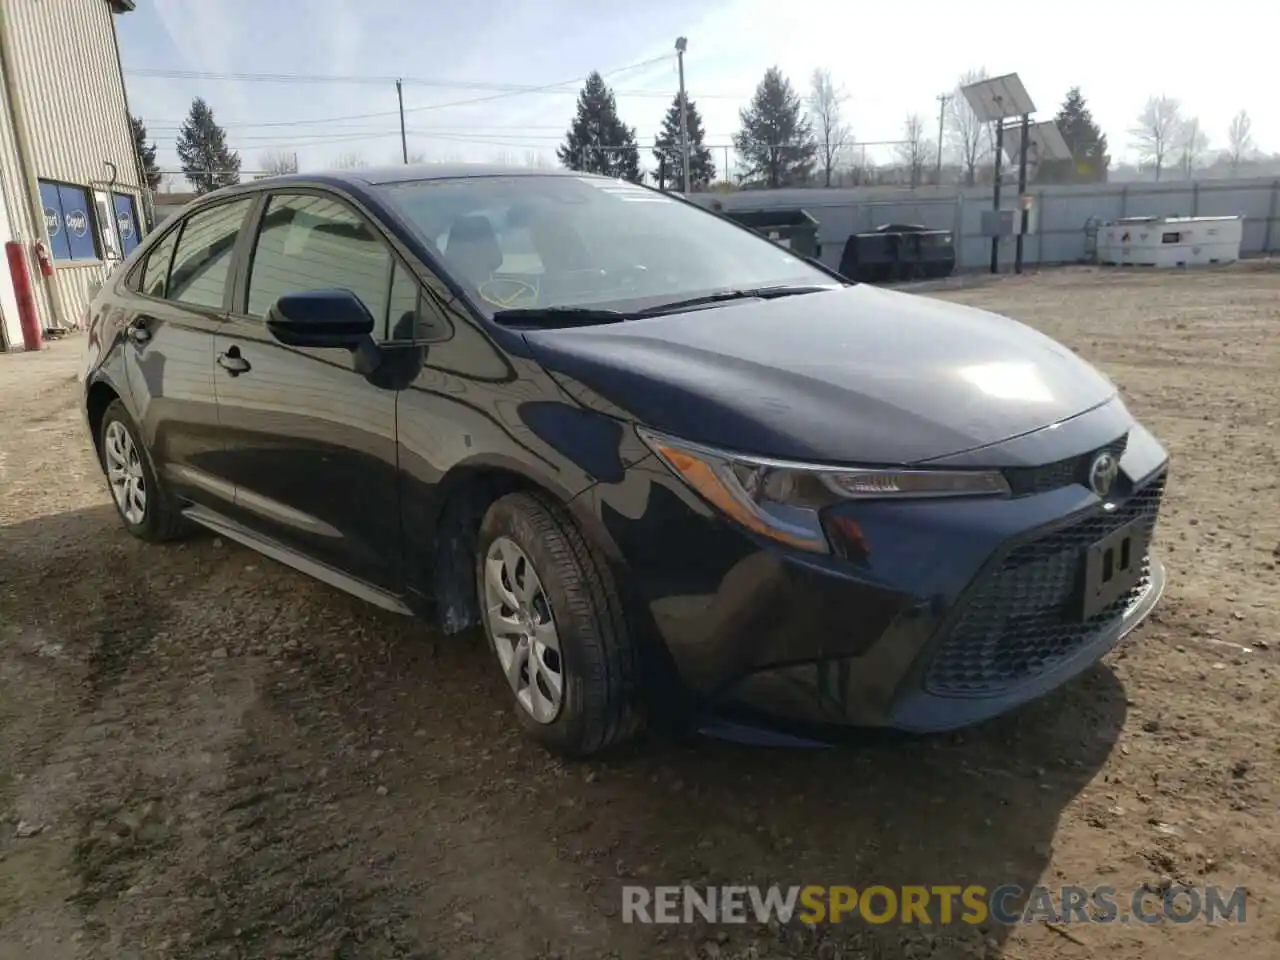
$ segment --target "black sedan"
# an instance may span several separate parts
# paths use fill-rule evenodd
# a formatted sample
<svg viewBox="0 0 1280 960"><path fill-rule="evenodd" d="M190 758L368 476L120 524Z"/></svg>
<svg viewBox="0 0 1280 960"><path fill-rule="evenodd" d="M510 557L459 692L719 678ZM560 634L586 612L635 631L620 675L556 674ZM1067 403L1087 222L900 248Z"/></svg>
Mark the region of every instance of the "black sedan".
<svg viewBox="0 0 1280 960"><path fill-rule="evenodd" d="M448 634L482 625L524 727L553 750L587 756L629 739L655 717L811 734L838 725L929 732L972 724L1046 692L1091 665L1148 614L1164 589L1163 568L1148 551L1168 469L1165 449L1128 412L1109 381L1067 349L1015 321L962 306L855 284L683 199L600 176L462 165L277 177L208 194L151 234L91 303L83 385L86 420L123 524L133 535L160 542L203 526L394 612L427 616Z"/></svg>

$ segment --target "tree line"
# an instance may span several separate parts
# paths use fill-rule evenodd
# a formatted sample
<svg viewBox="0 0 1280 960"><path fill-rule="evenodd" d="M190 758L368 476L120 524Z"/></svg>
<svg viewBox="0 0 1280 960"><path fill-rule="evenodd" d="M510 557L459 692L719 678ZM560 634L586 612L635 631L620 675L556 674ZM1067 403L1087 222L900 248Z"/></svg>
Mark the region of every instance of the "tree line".
<svg viewBox="0 0 1280 960"><path fill-rule="evenodd" d="M1170 167L1177 169L1184 177L1190 178L1210 154L1210 140L1197 117L1185 114L1179 100L1166 95L1150 96L1130 132L1133 146L1142 164L1153 172L1157 182ZM1253 138L1251 117L1242 109L1231 120L1228 127L1226 149L1219 154L1234 175L1259 152Z"/></svg>
<svg viewBox="0 0 1280 960"><path fill-rule="evenodd" d="M749 104L740 111L741 129L732 140L741 165L739 180L758 179L771 188L807 182L821 158L829 177L839 140L847 135L838 113L838 102L832 100L822 129L826 149L822 149L802 100L782 72L775 67L768 69ZM556 157L569 169L643 182L644 178L635 128L624 123L619 115L615 96L598 71L589 75L577 100L575 115ZM677 93L666 113L652 148L658 180L680 187L685 179L681 146L681 98ZM685 124L688 140L690 188L707 189L716 177L716 169L696 100L685 94ZM829 75L823 74L833 91Z"/></svg>
<svg viewBox="0 0 1280 960"><path fill-rule="evenodd" d="M904 119L899 140L892 142L895 163L887 167L868 161L842 110L848 96L825 68L813 71L807 95L802 96L777 66L767 69L748 104L739 111L739 130L731 137L738 167L732 183L726 170L719 171L720 186L727 188L821 186L854 186L870 183L904 183L913 187L950 178L967 185L991 181L996 142L994 125L980 122L961 92L964 87L987 78L985 68L965 72L950 93L942 95L935 140L923 115L912 112ZM641 182L646 179L636 129L621 120L615 95L598 71L591 73L578 96L574 117L556 154L560 164L571 169ZM1188 178L1210 156L1209 137L1196 117L1185 114L1177 98L1151 96L1130 131L1131 147L1157 180L1172 168ZM1112 164L1107 138L1094 119L1079 86L1069 89L1054 119L1073 158L1037 164L1033 181L1041 183L1098 182L1107 180ZM195 98L174 143L184 176L199 194L241 181L241 155L228 146L226 133L203 98ZM680 147L681 105L678 93L666 112L651 148L656 171L647 175L663 185L683 186L683 159ZM691 189L704 191L717 182L717 167L695 99L686 97ZM1243 109L1230 121L1226 148L1218 158L1234 175L1257 154L1250 116ZM158 190L163 178L143 120L130 117L138 160L147 187ZM260 176L298 171L297 154L266 153L259 159ZM359 154L347 153L332 162L338 169L366 166ZM422 162L426 157L415 153L409 162ZM540 155L525 164L544 165Z"/></svg>
<svg viewBox="0 0 1280 960"><path fill-rule="evenodd" d="M894 162L886 167L867 160L866 145L856 142L842 109L848 96L825 68L813 71L807 96L799 95L789 79L775 66L766 71L748 105L739 111L740 128L731 138L739 165L734 184L727 183L728 170L718 171L722 185L732 187L856 186L866 183L904 183L912 187L949 179L971 186L994 178L996 126L981 122L962 94L963 87L989 78L984 67L965 72L940 100L936 137L930 135L930 121L915 111L906 116L893 147ZM613 92L598 73L591 74L579 95L573 120L556 155L568 168L639 181L644 179L635 129L621 121ZM1172 166L1188 178L1210 157L1209 140L1197 117L1185 116L1177 99L1163 96L1150 98L1129 134L1141 166L1153 171L1157 180ZM1107 137L1095 120L1079 85L1069 89L1053 119L1071 153L1071 159L1046 160L1034 165L1033 183L1106 182L1113 168ZM678 93L665 115L652 149L659 181L679 187L684 183L680 145L680 99ZM686 111L692 189L707 189L718 173L695 100L688 96ZM1259 153L1253 140L1249 115L1243 109L1230 121L1226 149L1216 157L1235 175Z"/></svg>
<svg viewBox="0 0 1280 960"><path fill-rule="evenodd" d="M994 127L981 123L959 91L963 86L986 78L985 70L969 71L960 78L953 93L944 96L939 125L940 141L929 136L927 121L917 112L905 116L899 139L892 143L896 163L887 169L868 161L843 113L847 95L825 68L813 71L807 96L801 96L777 66L766 71L749 103L739 111L739 129L731 139L739 164L735 183L726 183L728 171L719 171L724 186L745 187L852 186L905 179L912 187L942 179L944 153L964 184L979 183L995 153ZM591 74L579 95L574 118L557 156L563 165L572 169L643 181L636 131L620 119L614 94L598 73ZM1044 164L1041 179L1104 180L1109 162L1106 138L1090 114L1079 88L1072 88L1055 118L1077 162L1062 170ZM680 145L680 99L678 93L666 114L652 148L660 180L678 187L684 183ZM717 174L695 99L686 97L691 188L708 189Z"/></svg>

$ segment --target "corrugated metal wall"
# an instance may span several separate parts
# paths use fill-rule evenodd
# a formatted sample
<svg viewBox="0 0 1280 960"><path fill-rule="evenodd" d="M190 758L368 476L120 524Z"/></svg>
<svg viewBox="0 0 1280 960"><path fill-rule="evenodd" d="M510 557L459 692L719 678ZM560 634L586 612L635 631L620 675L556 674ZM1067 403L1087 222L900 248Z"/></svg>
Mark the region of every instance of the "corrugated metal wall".
<svg viewBox="0 0 1280 960"><path fill-rule="evenodd" d="M118 193L133 194L137 210L142 210L137 165L115 43L113 14L107 0L0 0L4 4L16 85L25 116L35 177L101 188L111 175L104 161L116 164ZM58 262L54 279L67 323L78 322L96 284L104 278L108 266L100 262ZM29 188L26 180L18 177L13 145L0 142L0 159L6 181L25 193ZM19 212L9 211L15 231L28 243L43 236L43 226L34 226L24 203ZM54 321L43 281L38 283L41 315L46 326ZM24 196L11 190L17 202ZM10 133L0 129L0 138Z"/></svg>
<svg viewBox="0 0 1280 960"><path fill-rule="evenodd" d="M0 94L0 199L5 205L8 233L0 238L0 242L16 240L30 244L38 237L31 219L26 198L27 188L20 169L13 119L8 110L7 100ZM21 330L7 264L0 264L0 285L6 294L0 301L5 331L4 341L11 348L22 344ZM37 296L37 309L44 318L51 315L46 293L37 275L33 270L31 280Z"/></svg>

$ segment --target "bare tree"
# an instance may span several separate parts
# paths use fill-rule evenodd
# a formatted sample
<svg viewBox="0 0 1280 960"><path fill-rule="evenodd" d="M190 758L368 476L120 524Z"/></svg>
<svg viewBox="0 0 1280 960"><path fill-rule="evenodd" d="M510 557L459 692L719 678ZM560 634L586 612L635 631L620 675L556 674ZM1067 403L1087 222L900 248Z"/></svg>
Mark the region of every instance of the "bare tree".
<svg viewBox="0 0 1280 960"><path fill-rule="evenodd" d="M1237 176L1241 165L1252 153L1254 149L1252 134L1252 122L1247 112L1242 109L1231 120L1228 131L1228 155L1233 177Z"/></svg>
<svg viewBox="0 0 1280 960"><path fill-rule="evenodd" d="M410 152L407 163L413 165L427 163L427 157L425 153L420 151Z"/></svg>
<svg viewBox="0 0 1280 960"><path fill-rule="evenodd" d="M903 140L894 146L900 163L908 172L910 185L913 189L920 184L928 153L929 146L924 137L924 121L918 113L912 113L905 118L903 130Z"/></svg>
<svg viewBox="0 0 1280 960"><path fill-rule="evenodd" d="M527 150L524 156L524 165L536 169L550 169L553 165L546 155L538 151L532 150Z"/></svg>
<svg viewBox="0 0 1280 960"><path fill-rule="evenodd" d="M980 121L961 92L961 88L986 79L988 75L984 66L964 72L960 78L947 106L947 127L946 136L952 155L964 171L965 185L972 186L976 183L976 169L994 149L992 125Z"/></svg>
<svg viewBox="0 0 1280 960"><path fill-rule="evenodd" d="M353 169L365 167L369 164L357 153L347 153L341 155L334 161L333 166L336 169Z"/></svg>
<svg viewBox="0 0 1280 960"><path fill-rule="evenodd" d="M263 175L272 176L297 173L299 169L296 153L288 152L278 152L270 151L262 154L259 159L259 167Z"/></svg>
<svg viewBox="0 0 1280 960"><path fill-rule="evenodd" d="M1208 148L1209 142L1197 117L1185 118L1180 124L1177 133L1177 147L1180 165L1185 178L1190 179L1195 168L1203 157Z"/></svg>
<svg viewBox="0 0 1280 960"><path fill-rule="evenodd" d="M837 87L828 68L816 68L812 74L810 95L808 99L809 112L814 134L817 141L819 162L823 172L825 187L831 187L833 174L839 157L850 138L850 131L842 116L842 104L848 98L843 87Z"/></svg>
<svg viewBox="0 0 1280 960"><path fill-rule="evenodd" d="M1141 162L1154 165L1155 179L1159 181L1166 159L1175 147L1182 128L1180 102L1175 98L1162 95L1150 97L1137 119L1137 123L1130 131L1133 146L1139 154Z"/></svg>

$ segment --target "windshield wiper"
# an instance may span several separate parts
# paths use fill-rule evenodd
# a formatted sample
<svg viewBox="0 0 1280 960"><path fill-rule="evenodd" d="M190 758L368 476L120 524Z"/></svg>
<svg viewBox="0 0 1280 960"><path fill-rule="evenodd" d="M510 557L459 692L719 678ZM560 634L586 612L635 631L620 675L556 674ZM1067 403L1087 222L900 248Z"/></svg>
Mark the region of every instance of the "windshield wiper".
<svg viewBox="0 0 1280 960"><path fill-rule="evenodd" d="M504 325L519 326L525 325L537 328L563 326L593 325L623 321L635 315L614 310L597 308L565 306L561 307L532 307L503 309L495 312L491 318L496 322Z"/></svg>
<svg viewBox="0 0 1280 960"><path fill-rule="evenodd" d="M696 307L731 301L749 299L775 299L783 297L815 293L838 289L837 285L808 285L780 285L729 290L661 304L638 312L635 316L651 316L677 312Z"/></svg>

